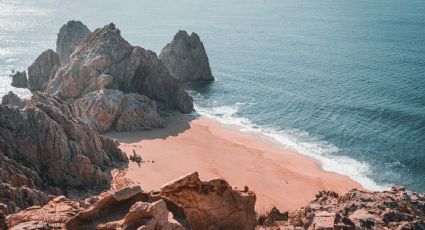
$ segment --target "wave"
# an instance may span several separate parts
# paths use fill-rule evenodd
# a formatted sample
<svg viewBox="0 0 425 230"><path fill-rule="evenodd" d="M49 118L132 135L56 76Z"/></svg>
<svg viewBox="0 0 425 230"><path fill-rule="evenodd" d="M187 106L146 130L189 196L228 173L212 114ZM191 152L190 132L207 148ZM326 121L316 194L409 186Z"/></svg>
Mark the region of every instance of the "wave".
<svg viewBox="0 0 425 230"><path fill-rule="evenodd" d="M237 103L232 106L222 106L207 108L195 104L195 108L198 114L218 121L224 124L229 125L236 126L240 131L252 133L265 137L279 144L285 148L307 156L316 160L320 163L323 170L340 174L345 175L362 185L365 189L376 191L381 191L387 189L390 185L380 185L368 177L370 170L370 166L365 162L358 161L347 156L336 155L340 150L335 146L323 140L311 136L308 132L295 129L281 130L271 127L259 126L247 118L238 116L239 108L245 103Z"/></svg>

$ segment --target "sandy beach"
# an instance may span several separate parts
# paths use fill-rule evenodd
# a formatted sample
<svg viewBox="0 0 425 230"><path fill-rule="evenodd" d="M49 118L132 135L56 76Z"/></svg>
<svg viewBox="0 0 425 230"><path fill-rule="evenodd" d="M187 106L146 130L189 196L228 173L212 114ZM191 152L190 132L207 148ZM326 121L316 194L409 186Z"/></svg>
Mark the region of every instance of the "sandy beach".
<svg viewBox="0 0 425 230"><path fill-rule="evenodd" d="M362 186L345 176L323 171L318 163L311 159L300 154L283 149L270 141L252 134L240 132L208 118L177 115L169 120L167 128L148 131L110 133L105 136L116 139L121 143L120 148L130 156L134 150L141 155L145 162L139 165L131 161L124 177L140 185L146 191L159 189L162 185L179 177L195 171L199 172L201 179L206 180L221 177L225 179L233 186L241 189L246 185L257 194L256 211L262 212L274 206L284 210L300 208L313 199L318 191L325 190L332 190L342 194L353 188L362 188Z"/></svg>

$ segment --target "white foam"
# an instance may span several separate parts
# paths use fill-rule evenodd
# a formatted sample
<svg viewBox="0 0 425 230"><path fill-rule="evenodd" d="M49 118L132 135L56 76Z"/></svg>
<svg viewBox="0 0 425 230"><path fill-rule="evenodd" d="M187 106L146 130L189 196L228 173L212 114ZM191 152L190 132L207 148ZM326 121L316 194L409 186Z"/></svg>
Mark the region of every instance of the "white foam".
<svg viewBox="0 0 425 230"><path fill-rule="evenodd" d="M387 189L389 187L380 185L367 176L370 171L369 165L365 162L358 161L347 156L340 156L335 154L340 150L337 147L325 141L311 136L308 132L299 130L278 130L271 127L262 127L255 124L246 118L238 116L238 110L245 103L237 103L232 106L221 106L210 108L205 108L195 105L195 108L199 114L216 120L224 124L236 126L240 131L254 133L268 138L286 148L310 157L318 161L324 170L340 174L345 175L364 186L367 190L380 191Z"/></svg>

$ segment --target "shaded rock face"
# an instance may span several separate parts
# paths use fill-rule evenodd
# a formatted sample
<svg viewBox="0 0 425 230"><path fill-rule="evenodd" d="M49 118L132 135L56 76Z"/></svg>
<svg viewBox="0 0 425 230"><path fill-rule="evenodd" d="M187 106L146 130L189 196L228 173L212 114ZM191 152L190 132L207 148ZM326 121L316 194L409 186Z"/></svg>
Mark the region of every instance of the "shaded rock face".
<svg viewBox="0 0 425 230"><path fill-rule="evenodd" d="M9 158L4 153L0 152L0 203L4 204L3 213L7 214L16 212L34 205L45 205L52 197L44 192L37 190L37 188L43 186L43 181L36 172Z"/></svg>
<svg viewBox="0 0 425 230"><path fill-rule="evenodd" d="M145 130L164 126L165 124L161 117L159 116L156 103L145 96L133 93L125 94L118 90L106 89L92 92L76 100L72 103L75 114L85 122L90 125L99 132L104 132L113 129L118 131L139 130Z"/></svg>
<svg viewBox="0 0 425 230"><path fill-rule="evenodd" d="M4 96L3 95L2 101L2 105L8 105L15 106L20 108L23 107L25 103L24 100L21 99L15 94L11 91L9 93Z"/></svg>
<svg viewBox="0 0 425 230"><path fill-rule="evenodd" d="M165 46L160 53L159 57L172 75L184 82L213 81L214 79L210 67L208 58L202 42L197 34L193 33L189 36L186 31L179 31L174 37L172 41Z"/></svg>
<svg viewBox="0 0 425 230"><path fill-rule="evenodd" d="M256 214L254 209L256 198L255 194L250 191L239 191L233 190L229 184L224 179L217 179L205 182L200 181L198 173L193 173L161 187L161 195L183 208L189 224L192 229L253 229L256 224Z"/></svg>
<svg viewBox="0 0 425 230"><path fill-rule="evenodd" d="M127 161L127 157L117 147L118 143L102 138L92 129L74 115L69 105L47 94L35 93L22 109L0 105L0 145L7 157L14 160L36 172L45 183L51 186L65 188L69 187L76 188L101 185L107 184L110 176L108 172L104 170L115 162Z"/></svg>
<svg viewBox="0 0 425 230"><path fill-rule="evenodd" d="M27 86L27 76L25 71L21 72L17 71L16 73L12 75L12 81L11 85L18 88L26 88Z"/></svg>
<svg viewBox="0 0 425 230"><path fill-rule="evenodd" d="M418 229L425 229L425 194L407 194L403 187L393 187L390 191L380 192L369 192L353 190L342 196L334 192L320 192L312 202L303 209L288 212L288 220L283 222L275 222L275 226L271 225L266 229L277 229L275 227L297 227L303 229L345 229L349 230L362 229Z"/></svg>
<svg viewBox="0 0 425 230"><path fill-rule="evenodd" d="M116 28L114 24L110 24L89 34L85 40L77 46L72 54L68 63L57 72L55 78L50 81L46 91L65 99L74 98L78 98L97 90L104 89L118 89L126 93L136 93L141 94L165 104L170 108L179 110L184 113L190 113L193 109L192 99L183 89L180 81L170 75L166 68L154 52L130 45L125 39L121 37L120 31Z"/></svg>
<svg viewBox="0 0 425 230"><path fill-rule="evenodd" d="M58 55L61 65L65 65L69 60L69 58L75 47L82 42L86 38L90 31L82 22L72 20L66 24L61 27L57 37L56 46L56 51Z"/></svg>
<svg viewBox="0 0 425 230"><path fill-rule="evenodd" d="M32 91L43 91L45 90L50 79L52 79L60 66L59 60L59 56L53 50L49 49L41 54L28 69L28 88Z"/></svg>

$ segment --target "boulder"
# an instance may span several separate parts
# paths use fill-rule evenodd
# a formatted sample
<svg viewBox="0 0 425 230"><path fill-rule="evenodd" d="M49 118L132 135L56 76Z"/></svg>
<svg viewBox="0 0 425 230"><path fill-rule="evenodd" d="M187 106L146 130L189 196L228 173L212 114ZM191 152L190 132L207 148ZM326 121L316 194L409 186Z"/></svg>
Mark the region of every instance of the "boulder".
<svg viewBox="0 0 425 230"><path fill-rule="evenodd" d="M105 89L92 92L76 100L72 103L75 114L85 122L90 125L96 130L101 133L110 130L124 131L135 130L145 130L164 126L164 122L158 113L156 103L145 96L133 93L125 94L121 90Z"/></svg>
<svg viewBox="0 0 425 230"><path fill-rule="evenodd" d="M6 156L26 166L38 174L47 185L64 188L78 188L105 185L110 181L110 174L107 168L117 162L129 161L125 154L119 150L116 143L106 140L82 121L77 118L68 104L58 99L43 93L35 93L22 110L14 107L0 105L0 150L3 150Z"/></svg>
<svg viewBox="0 0 425 230"><path fill-rule="evenodd" d="M52 79L55 74L60 66L59 60L59 56L53 50L49 49L41 54L28 69L28 88L32 91L43 91L45 90L50 79Z"/></svg>
<svg viewBox="0 0 425 230"><path fill-rule="evenodd" d="M192 33L189 37L188 32L180 30L174 37L172 41L165 46L160 53L159 57L172 75L184 82L196 82L215 81L211 71L208 58L204 47L199 37L196 33Z"/></svg>
<svg viewBox="0 0 425 230"><path fill-rule="evenodd" d="M133 186L114 192L110 192L101 195L99 200L87 209L81 211L77 214L66 221L65 227L68 229L151 229L185 229L182 224L175 220L173 215L167 208L167 203L159 197L143 192L139 186Z"/></svg>
<svg viewBox="0 0 425 230"><path fill-rule="evenodd" d="M21 99L15 94L11 91L9 91L9 93L4 96L3 95L2 101L2 105L10 105L15 106L21 108L24 106L25 102L25 101Z"/></svg>
<svg viewBox="0 0 425 230"><path fill-rule="evenodd" d="M26 88L27 86L27 76L25 71L21 72L17 71L16 73L12 75L12 81L11 85L18 88Z"/></svg>
<svg viewBox="0 0 425 230"><path fill-rule="evenodd" d="M56 46L56 51L59 56L60 64L65 65L69 60L69 58L73 51L75 47L82 42L86 38L90 31L82 22L78 21L71 20L61 27L57 37Z"/></svg>
<svg viewBox="0 0 425 230"><path fill-rule="evenodd" d="M193 109L193 104L192 99L184 90L180 81L170 75L166 68L154 52L135 46L130 45L121 35L120 31L112 23L104 27L96 30L92 33L88 35L86 39L74 49L69 61L57 72L54 78L49 83L46 91L50 94L56 95L63 99L78 98L95 91L103 89L118 89L126 93L136 93L144 95L161 103L172 109L176 109L184 113L190 113Z"/></svg>
<svg viewBox="0 0 425 230"><path fill-rule="evenodd" d="M256 214L254 209L256 198L255 194L251 191L239 191L233 190L231 186L223 179L216 179L205 182L200 181L198 173L195 172L163 186L161 189L161 196L168 199L179 206L183 207L185 213L189 224L192 229L253 229L256 224Z"/></svg>

